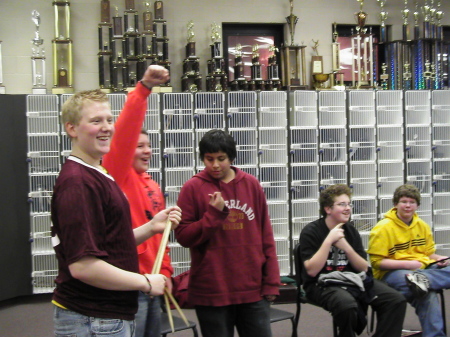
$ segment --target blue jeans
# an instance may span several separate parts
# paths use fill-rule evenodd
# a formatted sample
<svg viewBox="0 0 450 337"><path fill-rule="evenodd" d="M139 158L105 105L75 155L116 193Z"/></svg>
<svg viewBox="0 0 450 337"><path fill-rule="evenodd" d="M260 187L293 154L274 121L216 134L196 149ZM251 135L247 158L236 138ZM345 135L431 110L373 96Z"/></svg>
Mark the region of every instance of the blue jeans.
<svg viewBox="0 0 450 337"><path fill-rule="evenodd" d="M430 281L430 290L427 295L421 298L415 298L412 293L405 279L405 275L411 273L411 270L394 270L387 273L383 279L387 284L397 290L405 296L408 301L414 308L421 324L423 337L445 337L444 326L439 298L435 290L450 288L450 266L439 269L435 266L433 266L429 269L418 269L417 271L427 276Z"/></svg>
<svg viewBox="0 0 450 337"><path fill-rule="evenodd" d="M136 325L136 332L135 337L161 337L161 298L162 297L158 296L151 298L143 293L139 292L138 302L139 306L138 311L135 317Z"/></svg>
<svg viewBox="0 0 450 337"><path fill-rule="evenodd" d="M92 317L86 316L70 310L63 309L57 306L54 306L54 331L56 337L92 337L97 336L130 337L134 337L135 326L134 321L130 321L118 319L109 319Z"/></svg>
<svg viewBox="0 0 450 337"><path fill-rule="evenodd" d="M235 325L240 337L272 337L270 322L270 303L264 299L257 302L217 307L207 306L196 306L195 308L201 331L203 337L233 337Z"/></svg>

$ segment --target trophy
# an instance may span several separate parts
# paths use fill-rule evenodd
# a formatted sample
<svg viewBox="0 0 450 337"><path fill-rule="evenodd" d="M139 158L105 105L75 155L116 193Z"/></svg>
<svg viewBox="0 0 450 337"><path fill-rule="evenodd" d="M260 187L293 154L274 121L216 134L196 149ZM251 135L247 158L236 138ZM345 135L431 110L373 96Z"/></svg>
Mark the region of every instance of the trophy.
<svg viewBox="0 0 450 337"><path fill-rule="evenodd" d="M331 77L330 82L331 80L331 84L330 86L335 88L336 89L340 89L345 88L343 78L343 74L340 70L340 43L338 42L338 38L337 25L335 21L333 24L333 30L332 57L332 70ZM339 81L340 79L339 85L337 84L338 82L338 75L340 76Z"/></svg>
<svg viewBox="0 0 450 337"><path fill-rule="evenodd" d="M420 38L419 18L420 16L419 9L418 0L415 0L415 9L413 14L414 20L414 39L417 40Z"/></svg>
<svg viewBox="0 0 450 337"><path fill-rule="evenodd" d="M364 27L368 14L363 11L364 0L357 0L360 4L360 11L354 14L357 24L356 29L357 33L353 35L351 40L352 60L352 86L358 89L362 86L369 87L373 87L374 83L373 72L373 34L366 34L367 28ZM384 11L383 18L387 17L387 12Z"/></svg>
<svg viewBox="0 0 450 337"><path fill-rule="evenodd" d="M55 14L55 37L52 41L53 53L53 75L54 85L52 89L52 94L68 94L74 92L73 83L73 66L72 45L72 41L70 38L70 4L68 0L63 0L59 1L54 1L53 3Z"/></svg>
<svg viewBox="0 0 450 337"><path fill-rule="evenodd" d="M388 90L388 82L389 76L386 71L387 70L387 66L386 63L383 63L381 69L382 67L382 74L380 75L381 85L381 89L384 90Z"/></svg>
<svg viewBox="0 0 450 337"><path fill-rule="evenodd" d="M122 18L119 14L118 6L115 6L115 14L112 19L113 19L113 34L111 50L112 50L112 81L111 86L113 91L117 92L119 91L123 91L126 89L127 67L124 57L125 49L125 41L123 33Z"/></svg>
<svg viewBox="0 0 450 337"><path fill-rule="evenodd" d="M207 60L208 75L206 78L206 90L213 92L220 92L227 91L228 78L225 71L225 67L224 60L221 55L221 43L220 26L214 22L211 26L211 39L212 43L210 46L211 59Z"/></svg>
<svg viewBox="0 0 450 337"><path fill-rule="evenodd" d="M134 0L125 0L127 9L124 12L124 27L125 31L123 35L124 45L124 55L126 62L127 70L125 74L124 83L127 91L131 91L136 86L138 73L141 76L140 57L140 45L139 22L138 12L134 8Z"/></svg>
<svg viewBox="0 0 450 337"><path fill-rule="evenodd" d="M98 54L99 74L99 81L100 89L105 92L108 93L112 91L112 80L113 66L112 51L111 46L113 39L113 30L110 18L110 5L109 0L101 0L101 21L98 25L99 50Z"/></svg>
<svg viewBox="0 0 450 337"><path fill-rule="evenodd" d="M405 6L403 10L401 11L403 20L403 27L402 32L404 42L409 40L409 38L408 19L410 10L408 8L408 0L404 0L404 4Z"/></svg>
<svg viewBox="0 0 450 337"><path fill-rule="evenodd" d="M380 21L381 25L380 30L380 42L387 42L386 22L387 18L389 13L384 10L384 5L386 1L384 0L377 0L380 4ZM361 1L361 10L359 14L362 12L362 5L363 1ZM361 27L365 25L363 23L363 25ZM365 17L364 20L366 19Z"/></svg>
<svg viewBox="0 0 450 337"><path fill-rule="evenodd" d="M5 86L3 86L3 79L2 62L2 42L0 39L0 94L4 94L6 93Z"/></svg>
<svg viewBox="0 0 450 337"><path fill-rule="evenodd" d="M403 80L403 89L406 90L411 90L412 88L412 76L409 63L405 63L404 65Z"/></svg>
<svg viewBox="0 0 450 337"><path fill-rule="evenodd" d="M293 46L294 45L294 41L295 27L298 21L298 17L297 16L293 14L293 0L290 0L290 14L287 18L286 16L286 21L287 21L291 39L291 44L289 45Z"/></svg>
<svg viewBox="0 0 450 337"><path fill-rule="evenodd" d="M40 22L41 21L39 12L33 9L32 13L32 20L35 25L35 38L31 41L33 45L32 50L31 63L32 61L32 82L33 86L32 91L33 94L47 94L45 75L46 77L45 66L45 51L43 45L43 40L40 36L39 32Z"/></svg>
<svg viewBox="0 0 450 337"><path fill-rule="evenodd" d="M288 90L306 89L305 50L306 46L302 45L294 45L294 40L295 26L298 21L298 17L293 14L293 0L290 0L290 15L286 19L290 33L291 40L289 45L286 41L282 49L282 72L283 86Z"/></svg>
<svg viewBox="0 0 450 337"><path fill-rule="evenodd" d="M150 10L150 2L144 2L144 7L145 9L143 13L143 31L141 37L141 53L145 59L151 58L150 65L152 62L152 48L153 26L153 20L152 13Z"/></svg>
<svg viewBox="0 0 450 337"><path fill-rule="evenodd" d="M187 25L187 36L186 53L186 57L183 63L183 70L184 74L182 77L182 91L187 92L196 92L202 90L202 78L199 72L200 69L199 58L196 56L195 43L194 39L195 35L193 28L194 28L194 23L191 19Z"/></svg>
<svg viewBox="0 0 450 337"><path fill-rule="evenodd" d="M262 65L261 66L260 60L259 45L256 44L252 46L252 57L251 74L251 78L248 85L248 90L254 91L257 90L265 90L264 82L262 79L261 73L261 69Z"/></svg>
<svg viewBox="0 0 450 337"><path fill-rule="evenodd" d="M423 27L424 37L425 39L432 38L432 36L430 24L431 12L431 8L428 2L428 0L425 0L425 3L423 7L422 6L423 20Z"/></svg>
<svg viewBox="0 0 450 337"><path fill-rule="evenodd" d="M444 40L442 23L441 21L443 17L444 13L441 9L441 2L442 1L438 0L437 9L435 14L436 20L436 38L439 40Z"/></svg>
<svg viewBox="0 0 450 337"><path fill-rule="evenodd" d="M235 65L233 66L234 72L234 79L231 83L231 90L235 91L242 90L247 90L248 86L248 84L244 76L244 63L242 57L243 57L242 50L242 46L239 42L235 47Z"/></svg>
<svg viewBox="0 0 450 337"><path fill-rule="evenodd" d="M323 73L323 60L322 56L319 56L318 49L319 44L319 40L316 41L312 40L313 44L312 48L315 54L311 59L311 63L312 67L311 72L313 78L314 84L315 89L324 89L325 87L324 83L328 81L329 77L329 74L327 74Z"/></svg>
<svg viewBox="0 0 450 337"><path fill-rule="evenodd" d="M153 27L152 31L153 31L151 47L146 50L151 49L152 57L145 57L148 61L152 58L152 64L156 64L160 65L164 67L170 72L169 50L168 45L169 40L167 32L167 24L165 19L164 21L163 10L163 1L159 0L154 3ZM153 92L172 92L172 88L169 80L167 83L158 86L153 88Z"/></svg>
<svg viewBox="0 0 450 337"><path fill-rule="evenodd" d="M269 48L269 52L271 53L268 58L268 65L267 69L268 79L266 85L266 90L271 91L277 91L281 90L281 82L279 76L279 68L277 63L276 52L278 52L278 47L277 49L274 45L270 45Z"/></svg>

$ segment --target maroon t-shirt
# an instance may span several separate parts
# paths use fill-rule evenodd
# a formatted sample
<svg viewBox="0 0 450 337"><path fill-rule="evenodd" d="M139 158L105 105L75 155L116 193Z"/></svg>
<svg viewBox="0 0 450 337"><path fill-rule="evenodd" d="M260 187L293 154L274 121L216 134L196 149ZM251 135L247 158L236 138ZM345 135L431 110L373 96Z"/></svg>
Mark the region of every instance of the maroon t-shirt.
<svg viewBox="0 0 450 337"><path fill-rule="evenodd" d="M137 310L137 291L115 291L102 289L94 287L73 278L70 273L68 266L85 256L94 256L110 264L122 269L133 272L139 272L135 240L132 230L130 213L128 201L113 179L105 173L85 163L80 159L70 156L63 166L55 185L51 204L52 232L52 240L58 262L59 268L53 299L60 304L69 309L84 315L103 318L116 318L128 320L132 320Z"/></svg>

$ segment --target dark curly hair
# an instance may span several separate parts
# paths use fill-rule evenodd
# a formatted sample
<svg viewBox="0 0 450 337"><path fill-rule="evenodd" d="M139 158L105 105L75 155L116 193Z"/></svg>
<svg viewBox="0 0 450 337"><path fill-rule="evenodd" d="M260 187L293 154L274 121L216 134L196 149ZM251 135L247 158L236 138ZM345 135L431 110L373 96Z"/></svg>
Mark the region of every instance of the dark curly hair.
<svg viewBox="0 0 450 337"><path fill-rule="evenodd" d="M320 214L324 217L328 216L325 210L325 207L329 207L333 206L336 197L337 197L344 194L351 198L351 190L347 185L341 184L335 184L337 185L332 185L328 187L320 193L319 201L320 207Z"/></svg>
<svg viewBox="0 0 450 337"><path fill-rule="evenodd" d="M235 139L234 141L233 137L224 131L219 129L212 129L204 134L202 138L199 143L199 155L201 160L203 160L205 153L215 153L221 151L227 154L227 155L231 163L236 157L237 153Z"/></svg>

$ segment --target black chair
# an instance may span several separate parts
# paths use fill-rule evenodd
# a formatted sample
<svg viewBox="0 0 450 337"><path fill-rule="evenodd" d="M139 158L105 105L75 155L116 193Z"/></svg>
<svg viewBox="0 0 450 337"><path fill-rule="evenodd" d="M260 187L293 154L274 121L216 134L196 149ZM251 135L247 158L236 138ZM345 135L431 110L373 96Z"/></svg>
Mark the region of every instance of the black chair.
<svg viewBox="0 0 450 337"><path fill-rule="evenodd" d="M292 336L293 337L297 337L297 327L295 319L293 313L283 310L275 308L272 305L270 308L270 323L278 322L280 321L287 320L291 320L293 329Z"/></svg>
<svg viewBox="0 0 450 337"><path fill-rule="evenodd" d="M316 306L320 306L314 302L307 298L304 291L302 287L303 282L302 275L303 264L300 255L300 245L298 242L294 248L294 264L296 277L295 277L298 289L297 294L296 305L295 326L295 330L297 331L301 310L301 304L310 304ZM333 319L333 336L336 337L338 336L337 327Z"/></svg>

